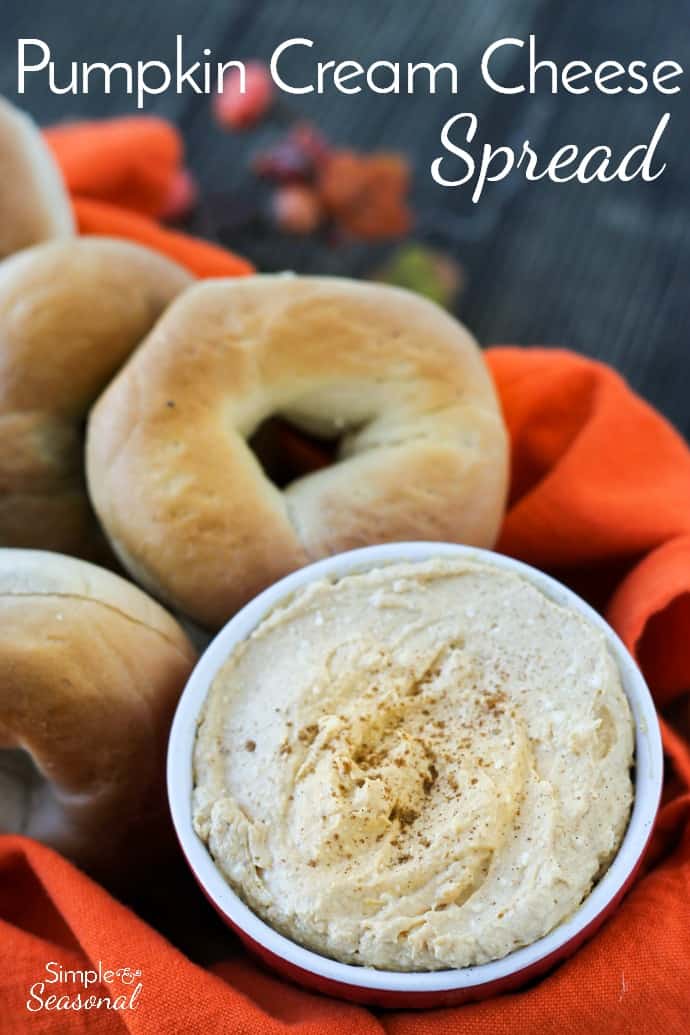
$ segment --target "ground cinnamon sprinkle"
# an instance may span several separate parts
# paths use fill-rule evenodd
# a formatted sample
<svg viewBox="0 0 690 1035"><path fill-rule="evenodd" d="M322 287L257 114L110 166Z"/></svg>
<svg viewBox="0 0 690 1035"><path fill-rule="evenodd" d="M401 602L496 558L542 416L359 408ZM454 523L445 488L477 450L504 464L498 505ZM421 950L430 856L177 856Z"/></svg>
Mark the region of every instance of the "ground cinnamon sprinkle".
<svg viewBox="0 0 690 1035"><path fill-rule="evenodd" d="M433 762L430 763L427 776L423 780L423 789L425 794L429 794L438 777L438 771Z"/></svg>
<svg viewBox="0 0 690 1035"><path fill-rule="evenodd" d="M300 742L309 746L314 740L318 733L318 724L311 724L300 729L297 735Z"/></svg>
<svg viewBox="0 0 690 1035"><path fill-rule="evenodd" d="M411 808L396 803L391 810L389 814L389 818L391 822L397 820L402 830L416 821L419 815L419 812Z"/></svg>

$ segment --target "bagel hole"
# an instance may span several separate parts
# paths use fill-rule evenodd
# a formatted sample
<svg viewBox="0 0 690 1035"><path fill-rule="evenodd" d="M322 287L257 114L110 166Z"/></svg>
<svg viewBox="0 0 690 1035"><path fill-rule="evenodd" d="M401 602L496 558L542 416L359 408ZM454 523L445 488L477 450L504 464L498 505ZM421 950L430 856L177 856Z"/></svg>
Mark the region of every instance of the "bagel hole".
<svg viewBox="0 0 690 1035"><path fill-rule="evenodd" d="M261 423L249 440L248 444L271 482L281 489L303 476L327 467L337 459L342 435L337 435L331 438L323 438L307 433L282 417L270 417Z"/></svg>
<svg viewBox="0 0 690 1035"><path fill-rule="evenodd" d="M10 833L23 834L27 832L29 820L37 800L45 791L46 783L45 779L36 766L30 754L22 748L12 747L0 749L0 833Z"/></svg>

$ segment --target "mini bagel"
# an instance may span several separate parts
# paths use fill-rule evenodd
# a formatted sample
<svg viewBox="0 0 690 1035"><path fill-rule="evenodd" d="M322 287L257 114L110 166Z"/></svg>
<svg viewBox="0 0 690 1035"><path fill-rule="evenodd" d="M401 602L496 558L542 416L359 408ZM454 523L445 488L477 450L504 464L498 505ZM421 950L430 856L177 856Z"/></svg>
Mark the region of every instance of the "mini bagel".
<svg viewBox="0 0 690 1035"><path fill-rule="evenodd" d="M34 122L0 96L0 258L49 239L71 237L74 233L74 223L71 204L56 163Z"/></svg>
<svg viewBox="0 0 690 1035"><path fill-rule="evenodd" d="M87 434L87 476L92 501L113 547L128 570L152 592L208 627L217 627L267 584L313 559L358 546L393 540L421 539L459 541L482 546L493 545L502 518L507 484L507 437L491 380L476 342L454 318L416 294L382 285L332 278L262 275L235 281L205 282L190 289L173 303L129 363L111 383L92 411ZM303 432L337 440L337 463L293 481L282 492L268 479L247 441L272 416L281 416Z"/></svg>
<svg viewBox="0 0 690 1035"><path fill-rule="evenodd" d="M164 788L164 757L167 735L176 702L195 661L195 652L181 628L167 612L136 587L108 571L76 559L44 552L0 549L0 830L25 833L49 844L100 877L119 879L124 866L134 868L160 855L162 834L168 830Z"/></svg>
<svg viewBox="0 0 690 1035"><path fill-rule="evenodd" d="M193 281L190 275L179 266L144 247L124 241L93 237L51 242L26 249L0 263L0 546L40 548L98 559L103 547L84 487L83 426L90 405L125 359L146 335L170 300Z"/></svg>

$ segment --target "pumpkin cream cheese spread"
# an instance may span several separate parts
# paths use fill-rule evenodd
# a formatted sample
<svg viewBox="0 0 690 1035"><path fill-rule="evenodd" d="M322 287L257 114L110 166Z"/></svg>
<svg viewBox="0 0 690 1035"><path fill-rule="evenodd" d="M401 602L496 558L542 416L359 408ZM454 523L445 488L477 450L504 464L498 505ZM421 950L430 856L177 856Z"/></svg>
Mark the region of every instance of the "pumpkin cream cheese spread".
<svg viewBox="0 0 690 1035"><path fill-rule="evenodd" d="M624 835L632 800L633 723L618 671L601 631L573 610L555 604L525 578L488 565L447 558L395 564L308 585L264 619L248 639L234 649L212 685L202 715L195 748L194 824L224 876L250 907L276 929L302 945L340 961L394 970L418 971L462 967L496 959L543 936L574 912L610 863Z"/></svg>

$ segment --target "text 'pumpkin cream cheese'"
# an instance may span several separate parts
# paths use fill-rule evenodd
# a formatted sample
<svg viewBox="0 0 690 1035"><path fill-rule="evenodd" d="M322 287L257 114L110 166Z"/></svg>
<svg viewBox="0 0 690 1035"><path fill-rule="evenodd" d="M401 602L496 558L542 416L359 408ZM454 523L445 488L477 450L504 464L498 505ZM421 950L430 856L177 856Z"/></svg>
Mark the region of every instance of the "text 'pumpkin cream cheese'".
<svg viewBox="0 0 690 1035"><path fill-rule="evenodd" d="M632 800L633 722L617 669L602 633L574 610L557 605L522 576L462 560L436 559L386 566L308 585L271 613L230 656L213 683L204 708L195 746L194 825L231 887L269 924L300 944L343 962L404 971L458 968L499 958L543 936L574 912L614 857L627 825Z"/></svg>

